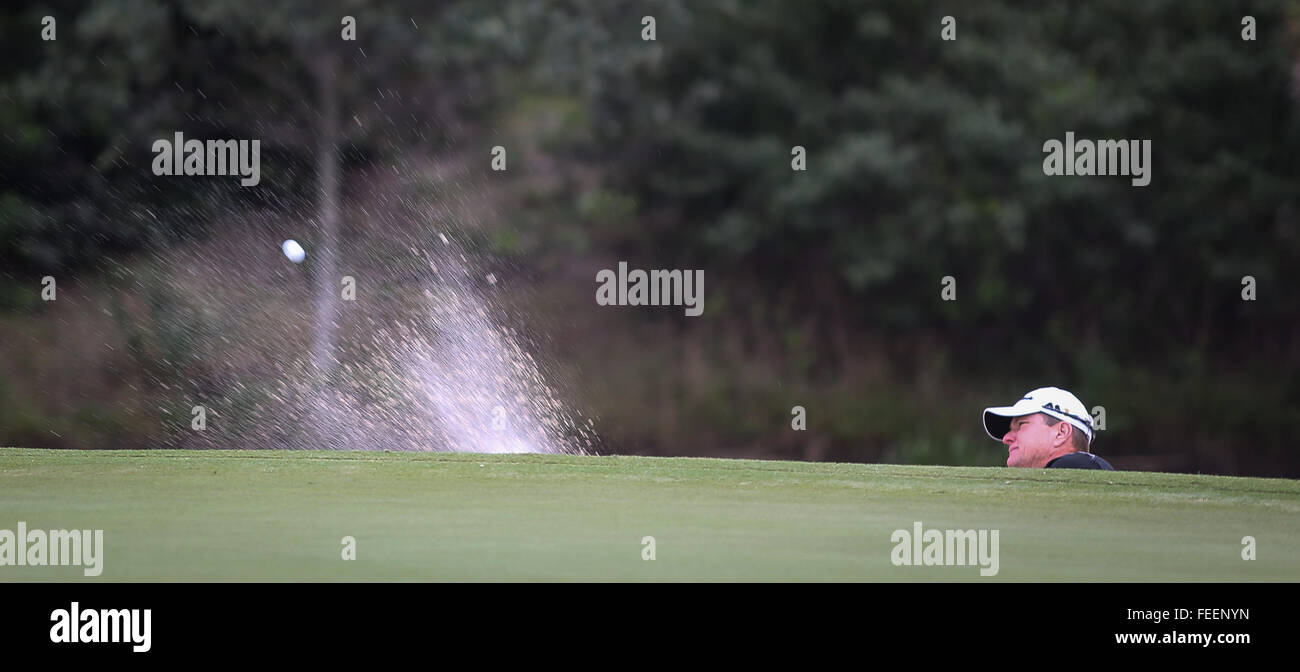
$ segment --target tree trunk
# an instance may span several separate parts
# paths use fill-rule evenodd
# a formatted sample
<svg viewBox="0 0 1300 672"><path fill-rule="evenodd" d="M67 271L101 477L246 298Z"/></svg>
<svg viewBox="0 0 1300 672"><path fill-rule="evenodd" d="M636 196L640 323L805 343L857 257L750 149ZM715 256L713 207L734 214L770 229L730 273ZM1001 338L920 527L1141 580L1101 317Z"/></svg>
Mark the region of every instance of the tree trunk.
<svg viewBox="0 0 1300 672"><path fill-rule="evenodd" d="M338 150L339 122L339 103L336 78L336 60L332 54L319 56L314 65L319 111L317 133L316 160L319 183L319 236L317 246L318 264L315 275L316 299L316 325L313 349L313 362L319 382L326 380L337 364L335 351L340 295L340 279L338 273L338 253L340 209L340 162Z"/></svg>

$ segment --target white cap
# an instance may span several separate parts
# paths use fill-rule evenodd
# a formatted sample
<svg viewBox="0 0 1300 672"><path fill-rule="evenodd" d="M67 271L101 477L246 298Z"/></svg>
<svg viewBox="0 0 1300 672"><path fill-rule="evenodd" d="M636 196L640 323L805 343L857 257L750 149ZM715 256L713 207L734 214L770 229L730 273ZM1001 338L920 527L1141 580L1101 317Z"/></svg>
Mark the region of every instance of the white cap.
<svg viewBox="0 0 1300 672"><path fill-rule="evenodd" d="M1091 417L1083 403L1072 393L1056 387L1043 387L1031 391L1013 405L1007 406L985 408L983 415L984 426L989 436L1000 441L1009 429L1012 418L1037 413L1043 413L1067 422L1083 431L1088 438L1090 444L1094 436Z"/></svg>

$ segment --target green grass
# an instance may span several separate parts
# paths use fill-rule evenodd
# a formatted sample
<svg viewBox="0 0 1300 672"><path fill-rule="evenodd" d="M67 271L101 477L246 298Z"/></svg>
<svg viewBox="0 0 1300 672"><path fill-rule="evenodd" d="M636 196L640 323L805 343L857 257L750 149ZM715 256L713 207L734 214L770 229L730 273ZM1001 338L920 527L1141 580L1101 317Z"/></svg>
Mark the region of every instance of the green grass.
<svg viewBox="0 0 1300 672"><path fill-rule="evenodd" d="M0 581L361 581L514 580L1075 581L1300 581L1300 481L1145 473L778 462L675 458L238 451L54 451L0 448L0 529L13 530L21 519L29 529L99 528L105 530L105 566L100 578L84 578L80 568L0 566ZM999 574L982 579L976 567L893 566L891 534L920 520L926 529L1000 529ZM344 535L357 538L357 560L339 558ZM1242 537L1256 538L1257 560L1241 559ZM656 560L643 561L641 538L655 536Z"/></svg>

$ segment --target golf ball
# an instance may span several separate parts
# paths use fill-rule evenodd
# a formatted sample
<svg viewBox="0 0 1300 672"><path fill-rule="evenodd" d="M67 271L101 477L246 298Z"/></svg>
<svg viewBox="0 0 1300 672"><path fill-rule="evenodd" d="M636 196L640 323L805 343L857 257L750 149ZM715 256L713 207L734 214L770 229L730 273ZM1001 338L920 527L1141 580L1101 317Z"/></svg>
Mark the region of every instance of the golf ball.
<svg viewBox="0 0 1300 672"><path fill-rule="evenodd" d="M294 240L290 239L284 241L282 245L282 249L287 258L294 263L301 263L305 257L305 252L301 245Z"/></svg>

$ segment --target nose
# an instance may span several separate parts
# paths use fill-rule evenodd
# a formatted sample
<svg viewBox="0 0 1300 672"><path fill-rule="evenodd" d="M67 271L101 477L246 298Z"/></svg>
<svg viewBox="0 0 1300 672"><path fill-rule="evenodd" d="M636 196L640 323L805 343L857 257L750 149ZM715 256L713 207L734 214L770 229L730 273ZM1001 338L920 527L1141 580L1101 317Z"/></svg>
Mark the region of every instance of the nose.
<svg viewBox="0 0 1300 672"><path fill-rule="evenodd" d="M1012 437L1015 436L1013 432L1009 430L1002 439L1002 442L1010 447L1012 441Z"/></svg>

